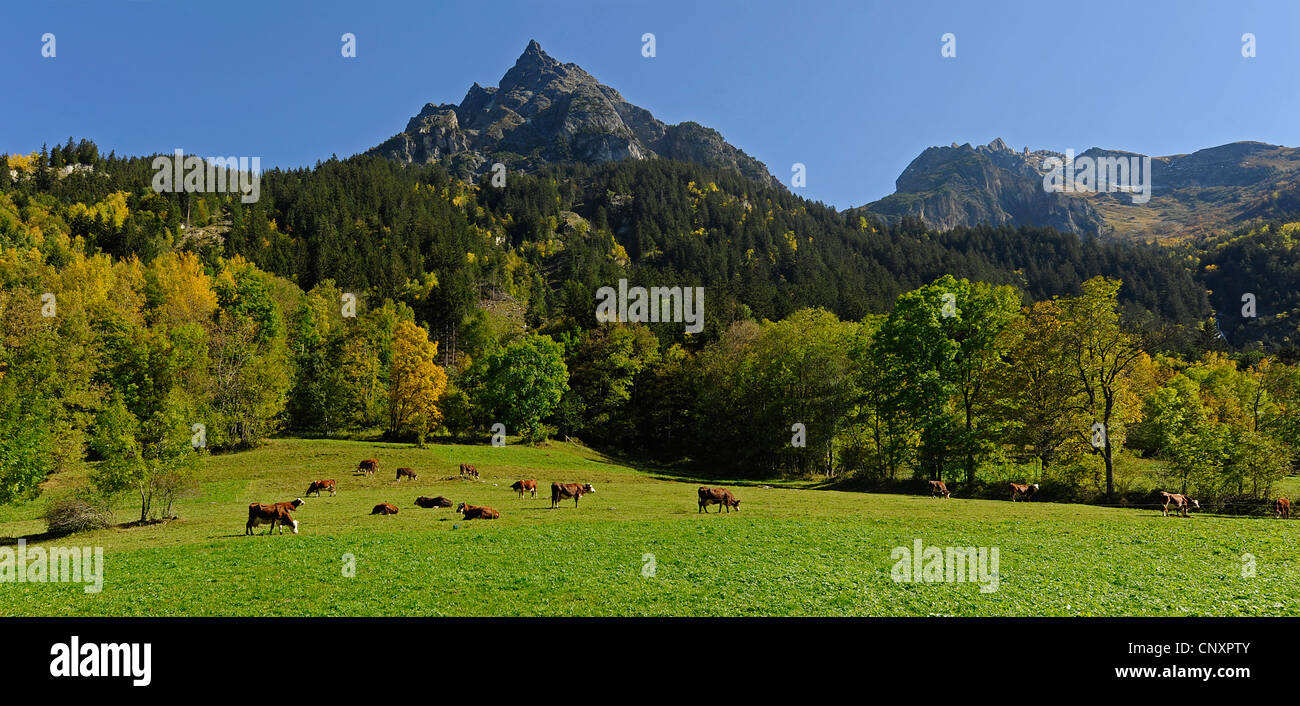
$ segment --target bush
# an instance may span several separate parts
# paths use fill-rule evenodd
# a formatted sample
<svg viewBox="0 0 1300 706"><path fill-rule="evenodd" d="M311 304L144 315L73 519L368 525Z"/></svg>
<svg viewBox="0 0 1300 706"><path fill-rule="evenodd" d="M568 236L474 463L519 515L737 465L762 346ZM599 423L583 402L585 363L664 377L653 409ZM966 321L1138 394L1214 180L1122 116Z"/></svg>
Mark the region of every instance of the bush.
<svg viewBox="0 0 1300 706"><path fill-rule="evenodd" d="M199 485L196 479L186 473L168 473L153 479L153 485L155 502L163 506L162 519L177 519L177 515L173 512L173 507L176 501L183 498L196 497L199 493Z"/></svg>
<svg viewBox="0 0 1300 706"><path fill-rule="evenodd" d="M106 528L112 524L112 512L104 503L93 503L81 498L73 498L54 501L49 504L44 516L49 533L61 535Z"/></svg>

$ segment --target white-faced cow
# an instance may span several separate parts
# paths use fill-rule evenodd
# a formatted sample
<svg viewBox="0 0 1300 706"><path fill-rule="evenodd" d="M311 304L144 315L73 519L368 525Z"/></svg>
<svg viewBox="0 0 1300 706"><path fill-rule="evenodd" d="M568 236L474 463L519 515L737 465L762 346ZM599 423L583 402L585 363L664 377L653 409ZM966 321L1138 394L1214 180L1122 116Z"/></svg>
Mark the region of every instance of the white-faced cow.
<svg viewBox="0 0 1300 706"><path fill-rule="evenodd" d="M552 482L552 489L551 508L557 508L560 500L572 497L575 501L575 508L577 507L579 498L585 494L594 493L594 487L590 484L579 484L573 483L563 484L556 482Z"/></svg>
<svg viewBox="0 0 1300 706"><path fill-rule="evenodd" d="M280 529L280 534L283 534L283 527L289 524L294 534L298 533L299 523L290 516L289 510L303 504L300 498L291 503L264 504L255 502L249 504L248 520L246 524L246 535L251 535L255 527L265 524L270 525L266 534L272 533L278 525Z"/></svg>
<svg viewBox="0 0 1300 706"><path fill-rule="evenodd" d="M949 498L951 494L943 480L930 480L929 485L932 499L937 495L941 495L946 498Z"/></svg>

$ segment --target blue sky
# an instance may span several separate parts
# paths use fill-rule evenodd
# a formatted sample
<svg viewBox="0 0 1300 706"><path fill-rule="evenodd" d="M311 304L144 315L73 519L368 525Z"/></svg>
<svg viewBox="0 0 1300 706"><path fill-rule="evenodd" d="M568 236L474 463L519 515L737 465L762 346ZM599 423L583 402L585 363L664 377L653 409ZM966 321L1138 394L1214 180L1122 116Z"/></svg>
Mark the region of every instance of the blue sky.
<svg viewBox="0 0 1300 706"><path fill-rule="evenodd" d="M1300 2L937 2L613 1L497 2L457 0L330 2L131 0L8 0L0 20L0 57L8 83L0 110L0 150L23 153L74 135L126 154L185 151L202 155L261 156L263 166L297 166L365 150L398 132L425 102L459 102L473 81L493 86L533 37L560 61L575 62L666 122L692 120L712 126L788 183L793 162L807 164L807 185L800 194L844 208L891 194L895 178L925 146L1004 139L1015 149L1110 147L1160 155L1186 152L1241 139L1300 146ZM358 58L340 56L340 35L357 35ZM957 57L942 58L940 36L955 33ZM55 33L57 57L41 57L41 35ZM641 35L656 34L657 57L641 56ZM1256 35L1257 57L1243 59L1241 35Z"/></svg>

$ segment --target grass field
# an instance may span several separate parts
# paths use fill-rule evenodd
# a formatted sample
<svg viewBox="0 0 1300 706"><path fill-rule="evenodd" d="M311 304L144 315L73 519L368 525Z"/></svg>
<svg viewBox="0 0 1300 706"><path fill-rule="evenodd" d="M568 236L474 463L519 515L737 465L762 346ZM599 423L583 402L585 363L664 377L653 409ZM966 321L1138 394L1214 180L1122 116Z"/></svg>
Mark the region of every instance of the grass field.
<svg viewBox="0 0 1300 706"><path fill-rule="evenodd" d="M584 448L557 443L548 448L441 445L420 449L397 444L281 439L255 451L210 457L204 464L201 495L179 505L180 520L33 542L30 546L103 546L105 554L103 591L88 595L79 584L0 583L0 615L551 615L1300 615L1300 522L1198 515L1188 519L1163 518L1157 511L814 490L797 484L749 485L726 483L742 501L741 512L699 515L694 496L699 482L626 467ZM896 583L891 577L894 547L911 547L918 537L925 545L998 548L998 590L983 593L979 583ZM315 478L337 478L338 497L310 498L298 512L301 535L243 536L248 502L291 501ZM44 532L40 516L47 500L72 492L84 479L57 475L35 502L0 509L0 546ZM494 506L501 520L465 522L448 509L420 510L412 501L422 493ZM555 481L594 483L594 494L549 510L549 483ZM539 498L519 500L507 486L521 477L540 480ZM357 459L379 457L382 469L373 479L352 476ZM446 480L462 461L478 465L482 481ZM392 471L401 465L416 467L421 480L396 482ZM394 517L367 514L381 500L402 508ZM1255 576L1242 576L1245 554L1254 556ZM344 575L348 556L355 558L355 576ZM130 508L121 509L120 521L133 519ZM642 574L653 554L653 576Z"/></svg>

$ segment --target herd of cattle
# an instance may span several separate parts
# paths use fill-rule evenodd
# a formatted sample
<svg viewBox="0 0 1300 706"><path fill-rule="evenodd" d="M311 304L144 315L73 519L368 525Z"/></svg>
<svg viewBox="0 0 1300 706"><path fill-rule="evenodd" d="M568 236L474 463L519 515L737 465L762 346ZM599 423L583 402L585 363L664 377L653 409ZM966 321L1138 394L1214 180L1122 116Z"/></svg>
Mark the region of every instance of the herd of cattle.
<svg viewBox="0 0 1300 706"><path fill-rule="evenodd" d="M246 535L253 534L253 528L269 524L268 535L278 526L282 535L285 526L289 526L294 534L298 533L299 523L291 516L305 501L300 497L290 502L266 504L254 502L249 505ZM739 510L739 502L728 489L700 487L698 491L699 511L707 511L707 505L718 504L720 513L725 506L728 513L732 508ZM551 509L557 508L562 500L573 498L576 508L581 497L596 491L591 483L566 483L552 482L551 487ZM461 502L455 507L455 512L462 514L464 519L500 519L500 513L494 508ZM320 497L326 491L333 496L337 496L337 482L333 479L313 480L304 495ZM420 496L414 501L417 507L428 509L453 507L453 501L443 496ZM537 495L538 481L534 479L522 479L510 486L522 500L526 494L535 499ZM364 459L359 463L355 473L372 477L378 469L378 459ZM399 513L399 508L392 503L384 502L373 507L370 515L390 515ZM460 478L479 479L479 472L473 465L460 464ZM418 480L418 476L413 469L404 467L396 470L396 480Z"/></svg>
<svg viewBox="0 0 1300 706"><path fill-rule="evenodd" d="M1170 507L1174 508L1175 514L1185 517L1189 517L1189 510L1200 510L1201 506L1198 501L1186 495L1159 491L1163 516L1168 516ZM1025 484L1009 483L1010 499L1013 503L1022 498L1029 502L1040 488L1039 484ZM1276 499L1274 506L1275 518L1289 519L1291 504L1289 498L1281 497ZM948 499L952 494L943 480L929 480L930 497L941 496Z"/></svg>
<svg viewBox="0 0 1300 706"><path fill-rule="evenodd" d="M268 534L278 526L282 535L284 526L290 526L294 534L298 533L299 523L290 514L305 502L299 497L293 501L268 504L250 503L245 534L252 534L255 527L265 524L269 525ZM701 486L697 490L698 512L707 512L708 505L719 505L718 512L739 510L740 501L726 488L712 488ZM576 507L581 496L596 492L591 484L552 482L551 487L551 509L557 508L561 500L572 498ZM1172 506L1176 516L1189 517L1189 511L1202 509L1199 502L1186 495L1160 491L1162 514L1167 517ZM466 519L500 519L500 513L494 508L461 502L454 509ZM1040 488L1039 484L1008 483L1010 501L1031 501ZM333 496L337 494L336 480L331 479L312 481L304 496L319 496L326 490ZM415 506L428 509L453 507L453 501L443 496L428 497L421 496L415 499ZM533 498L537 497L538 481L523 478L510 486L522 500L526 494ZM951 492L943 480L929 480L930 497L951 498ZM1289 520L1291 503L1287 497L1276 499L1274 506L1275 517ZM378 459L364 459L358 465L356 473L373 476L379 465ZM399 513L398 506L385 502L374 506L370 515L390 515ZM478 470L472 465L460 463L460 478L479 479ZM418 480L418 476L412 468L396 468L396 480Z"/></svg>

